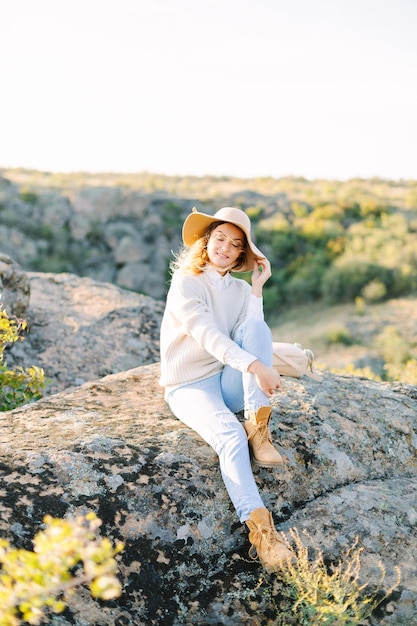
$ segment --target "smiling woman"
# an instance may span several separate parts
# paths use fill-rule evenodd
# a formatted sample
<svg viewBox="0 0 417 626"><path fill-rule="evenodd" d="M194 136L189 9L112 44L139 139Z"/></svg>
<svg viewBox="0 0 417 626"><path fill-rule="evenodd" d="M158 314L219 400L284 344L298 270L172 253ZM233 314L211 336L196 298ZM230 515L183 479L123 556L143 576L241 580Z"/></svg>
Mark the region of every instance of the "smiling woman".
<svg viewBox="0 0 417 626"><path fill-rule="evenodd" d="M275 467L284 463L284 459L272 443L269 427L271 416L270 398L280 385L280 376L273 367L272 342L271 332L263 318L262 289L271 274L270 263L252 241L250 219L241 209L226 206L212 216L194 211L186 219L183 226L183 239L185 247L172 265L173 275L161 327L160 353L161 357L161 385L165 387L165 398L174 414L198 433L217 452L224 483L241 522L249 526L250 556L259 559L266 569L276 569L292 558L292 553L283 543L274 527L271 514L265 507L252 474L250 452L255 464L264 467ZM246 281L230 276L232 272L251 272L252 289Z"/></svg>

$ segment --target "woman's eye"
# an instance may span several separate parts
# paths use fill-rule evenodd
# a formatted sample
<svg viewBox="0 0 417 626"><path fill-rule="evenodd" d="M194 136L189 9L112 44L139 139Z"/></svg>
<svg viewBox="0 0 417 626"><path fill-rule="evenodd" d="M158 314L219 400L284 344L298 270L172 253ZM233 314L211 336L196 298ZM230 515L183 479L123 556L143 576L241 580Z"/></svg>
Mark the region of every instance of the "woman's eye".
<svg viewBox="0 0 417 626"><path fill-rule="evenodd" d="M219 234L215 234L214 237L215 240L220 243L223 243L227 241L231 244L234 249L238 250L242 249L242 245L234 243L233 241L226 236Z"/></svg>

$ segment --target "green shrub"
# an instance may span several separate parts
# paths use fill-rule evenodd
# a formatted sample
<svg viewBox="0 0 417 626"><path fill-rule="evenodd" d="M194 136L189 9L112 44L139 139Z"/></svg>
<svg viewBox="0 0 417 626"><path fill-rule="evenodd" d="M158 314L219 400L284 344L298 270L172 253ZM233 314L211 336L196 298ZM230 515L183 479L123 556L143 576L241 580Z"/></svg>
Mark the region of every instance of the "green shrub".
<svg viewBox="0 0 417 626"><path fill-rule="evenodd" d="M326 333L326 342L331 345L338 344L346 346L349 346L355 343L349 330L344 327L345 326L340 325L328 329Z"/></svg>
<svg viewBox="0 0 417 626"><path fill-rule="evenodd" d="M316 267L309 265L305 265L303 270L291 277L287 284L287 296L286 300L292 305L297 305L317 300L318 294L320 290L320 275Z"/></svg>
<svg viewBox="0 0 417 626"><path fill-rule="evenodd" d="M249 217L253 225L261 219L263 213L263 209L259 207L253 206L252 207L248 207L245 211L246 213Z"/></svg>
<svg viewBox="0 0 417 626"><path fill-rule="evenodd" d="M19 367L13 370L9 370L6 366L0 366L0 411L7 411L32 401L40 399L43 395L42 391L46 384L44 372L41 368L34 366L27 368L23 368Z"/></svg>
<svg viewBox="0 0 417 626"><path fill-rule="evenodd" d="M0 538L0 626L17 626L23 621L28 624L37 625L44 622L46 610L58 613L64 611L69 594L82 585L89 585L92 596L104 600L108 600L118 597L121 592L121 584L116 576L117 566L114 556L124 548L122 542L113 547L109 540L98 535L98 529L102 522L93 513L71 520L61 520L46 516L44 520L46 528L34 537L34 552L14 548L5 540Z"/></svg>
<svg viewBox="0 0 417 626"><path fill-rule="evenodd" d="M417 209L417 184L415 183L414 182L414 186L410 188L407 192L405 196L405 204L406 208L411 209Z"/></svg>
<svg viewBox="0 0 417 626"><path fill-rule="evenodd" d="M410 359L410 348L408 343L395 326L390 325L385 327L383 331L377 336L374 342L376 348L380 351L381 355L386 363L397 364L404 364Z"/></svg>
<svg viewBox="0 0 417 626"><path fill-rule="evenodd" d="M391 210L387 204L380 204L376 199L368 198L361 201L360 206L360 212L362 217L366 217L373 216L380 217L388 213Z"/></svg>
<svg viewBox="0 0 417 626"><path fill-rule="evenodd" d="M337 259L332 266L325 271L321 287L321 294L327 303L331 304L349 301L354 301L357 296L362 295L362 291L371 281L376 281L385 286L387 295L392 293L392 287L394 280L394 271L379 265L371 263L363 256L350 254Z"/></svg>
<svg viewBox="0 0 417 626"><path fill-rule="evenodd" d="M340 205L336 204L319 204L313 209L312 215L315 219L320 220L329 220L340 221L344 216L344 210Z"/></svg>
<svg viewBox="0 0 417 626"><path fill-rule="evenodd" d="M383 300L387 293L386 285L379 280L372 280L362 289L361 294L367 303L377 302Z"/></svg>
<svg viewBox="0 0 417 626"><path fill-rule="evenodd" d="M309 217L304 219L297 224L300 234L309 242L313 244L315 248L325 247L328 241L339 237L343 235L343 229L341 225L335 221L320 219L316 219L313 212Z"/></svg>
<svg viewBox="0 0 417 626"><path fill-rule="evenodd" d="M399 381L404 384L409 385L417 385L417 359L410 359L403 363L389 363L385 364L384 369L386 373L386 377L388 381Z"/></svg>
<svg viewBox="0 0 417 626"><path fill-rule="evenodd" d="M291 202L291 210L294 214L296 217L301 218L307 217L309 213L309 207L307 204L293 201L295 202Z"/></svg>
<svg viewBox="0 0 417 626"><path fill-rule="evenodd" d="M36 204L38 200L38 195L30 189L24 188L20 191L20 197L22 201L28 204Z"/></svg>
<svg viewBox="0 0 417 626"><path fill-rule="evenodd" d="M24 320L20 320L9 316L1 307L0 310L0 411L5 411L10 410L28 402L39 399L46 384L44 372L41 368L35 366L28 368L19 367L13 370L8 369L4 361L4 352L7 346L23 339L22 333L26 330L27 324Z"/></svg>
<svg viewBox="0 0 417 626"><path fill-rule="evenodd" d="M175 233L180 232L181 230L183 219L183 210L181 206L177 203L172 201L168 201L163 204L161 208L161 217L163 221L163 227L165 235L171 236Z"/></svg>
<svg viewBox="0 0 417 626"><path fill-rule="evenodd" d="M282 294L278 286L273 286L264 290L263 298L264 304L264 309L266 314L276 315L280 313L283 301Z"/></svg>
<svg viewBox="0 0 417 626"><path fill-rule="evenodd" d="M36 260L33 261L33 267L34 271L46 273L56 273L71 272L75 269L68 256L65 258L58 254L48 253L49 254L39 255Z"/></svg>
<svg viewBox="0 0 417 626"><path fill-rule="evenodd" d="M355 310L356 314L361 316L365 314L366 307L366 303L364 297L358 295L355 299Z"/></svg>
<svg viewBox="0 0 417 626"><path fill-rule="evenodd" d="M311 563L308 549L303 543L299 534L295 529L288 533L295 546L296 559L281 570L276 576L284 585L279 591L290 600L290 606L286 610L279 624L285 626L289 623L295 623L299 626L359 626L375 609L383 601L400 585L401 574L400 569L396 566L397 580L387 591L380 593L385 579L385 569L380 561L379 565L381 576L377 590L369 596L365 594L368 583L360 583L360 577L362 548L358 547L358 538L353 545L343 553L339 562L329 567L325 564L322 551L318 550L317 557ZM289 614L298 621L288 621ZM290 546L289 538L285 542Z"/></svg>
<svg viewBox="0 0 417 626"><path fill-rule="evenodd" d="M372 368L368 366L360 368L356 367L353 363L349 363L349 364L343 367L336 368L332 367L328 368L328 370L336 374L352 376L363 378L376 381L381 382L381 378L378 374L374 372Z"/></svg>

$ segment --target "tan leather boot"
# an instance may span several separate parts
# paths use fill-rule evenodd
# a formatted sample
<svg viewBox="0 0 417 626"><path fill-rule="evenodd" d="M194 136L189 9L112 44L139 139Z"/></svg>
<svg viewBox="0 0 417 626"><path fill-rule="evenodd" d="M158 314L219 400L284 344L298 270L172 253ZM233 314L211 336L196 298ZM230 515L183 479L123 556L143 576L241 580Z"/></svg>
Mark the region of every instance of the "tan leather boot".
<svg viewBox="0 0 417 626"><path fill-rule="evenodd" d="M263 467L273 467L285 463L284 459L279 453L273 445L269 429L269 424L272 410L269 406L265 406L253 411L245 412L244 428L246 432L254 463Z"/></svg>
<svg viewBox="0 0 417 626"><path fill-rule="evenodd" d="M249 518L246 523L249 529L249 540L252 545L249 551L249 556L254 560L258 559L267 571L271 572L285 566L285 564L295 560L295 555L282 541L279 534L275 529L271 513L266 508L262 507L252 511Z"/></svg>

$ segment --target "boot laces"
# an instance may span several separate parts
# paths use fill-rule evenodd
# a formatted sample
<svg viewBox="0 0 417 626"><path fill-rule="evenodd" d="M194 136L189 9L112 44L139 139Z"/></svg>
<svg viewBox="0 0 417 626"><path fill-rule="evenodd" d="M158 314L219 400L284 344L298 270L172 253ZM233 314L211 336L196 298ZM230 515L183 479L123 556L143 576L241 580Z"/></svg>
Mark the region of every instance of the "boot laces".
<svg viewBox="0 0 417 626"><path fill-rule="evenodd" d="M256 426L254 433L255 434L259 435L260 439L260 444L262 444L266 442L272 443L272 441L269 430L268 425L266 422Z"/></svg>
<svg viewBox="0 0 417 626"><path fill-rule="evenodd" d="M258 544L260 548L261 546L268 552L272 549L277 542L282 544L282 542L277 531L273 526L269 527L258 525L253 532L253 539L251 538L253 541L248 553L250 558L253 560L257 560L258 556L258 552L257 547L253 544Z"/></svg>

